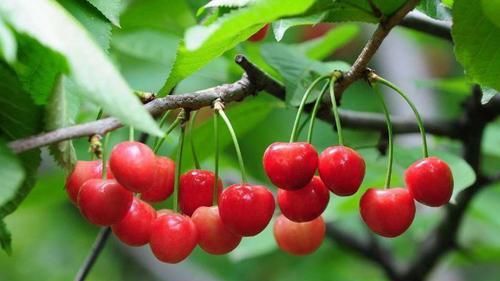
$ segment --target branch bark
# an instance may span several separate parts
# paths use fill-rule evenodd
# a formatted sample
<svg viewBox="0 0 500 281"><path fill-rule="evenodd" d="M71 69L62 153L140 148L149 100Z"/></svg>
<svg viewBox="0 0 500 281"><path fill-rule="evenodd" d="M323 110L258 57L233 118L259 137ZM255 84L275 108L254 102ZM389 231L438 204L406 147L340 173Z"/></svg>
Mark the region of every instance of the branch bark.
<svg viewBox="0 0 500 281"><path fill-rule="evenodd" d="M444 21L435 20L424 15L416 12L411 12L401 21L400 25L414 30L422 32L426 34L434 36L452 42L451 29L451 23Z"/></svg>

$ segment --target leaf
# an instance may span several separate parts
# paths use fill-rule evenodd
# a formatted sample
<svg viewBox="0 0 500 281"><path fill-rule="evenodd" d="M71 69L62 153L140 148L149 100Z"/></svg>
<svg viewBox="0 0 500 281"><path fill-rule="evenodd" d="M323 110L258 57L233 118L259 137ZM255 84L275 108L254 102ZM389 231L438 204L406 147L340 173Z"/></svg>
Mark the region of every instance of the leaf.
<svg viewBox="0 0 500 281"><path fill-rule="evenodd" d="M115 25L115 26L120 27L119 17L122 10L122 1L120 0L86 0L90 3L102 13L109 21Z"/></svg>
<svg viewBox="0 0 500 281"><path fill-rule="evenodd" d="M71 76L77 84L85 90L84 96L102 107L105 112L120 119L123 123L156 136L161 136L162 132L149 114L145 109L110 61L79 24L66 13L64 9L55 2L49 1L9 0L2 0L0 4L0 15L18 31L32 36L45 45L61 53L66 57L71 72Z"/></svg>
<svg viewBox="0 0 500 281"><path fill-rule="evenodd" d="M10 256L12 254L11 239L11 234L3 220L0 220L0 245L5 252Z"/></svg>
<svg viewBox="0 0 500 281"><path fill-rule="evenodd" d="M14 35L11 31L10 29L0 17L0 57L4 57L5 61L11 64L16 60L17 47L17 43Z"/></svg>
<svg viewBox="0 0 500 281"><path fill-rule="evenodd" d="M297 26L306 25L313 25L318 23L322 21L326 14L324 13L320 13L318 14L312 15L304 17L297 17L293 18L281 19L273 23L272 26L276 41L281 41L285 33L289 28Z"/></svg>
<svg viewBox="0 0 500 281"><path fill-rule="evenodd" d="M253 2L257 1L255 0L212 0L204 6L205 8L214 7L242 7L252 3Z"/></svg>
<svg viewBox="0 0 500 281"><path fill-rule="evenodd" d="M322 60L329 56L338 49L342 47L352 40L358 35L360 31L360 27L355 24L348 23L339 25L332 29L326 34L320 38L303 43L299 48L305 48L307 56L312 59L317 60Z"/></svg>
<svg viewBox="0 0 500 281"><path fill-rule="evenodd" d="M482 93L481 104L484 104L482 105L488 104L491 99L496 95L500 93L499 92L491 88L485 87L481 87Z"/></svg>
<svg viewBox="0 0 500 281"><path fill-rule="evenodd" d="M266 254L277 249L276 243L273 234L273 227L275 219L273 218L266 228L260 233L254 237L244 238L243 239L236 249L229 253L229 258L236 262Z"/></svg>
<svg viewBox="0 0 500 281"><path fill-rule="evenodd" d="M7 147L4 141L0 140L0 163L3 163L0 167L0 177L2 180L2 184L0 190L0 206L4 204L11 198L13 197L17 189L21 184L25 176L24 172L23 167L17 158Z"/></svg>
<svg viewBox="0 0 500 281"><path fill-rule="evenodd" d="M481 3L482 9L487 18L499 28L500 28L500 19L498 16L498 14L500 10L500 0L481 0Z"/></svg>
<svg viewBox="0 0 500 281"><path fill-rule="evenodd" d="M59 3L67 10L86 28L88 32L99 45L102 49L107 51L109 49L111 36L112 25L90 4L84 1L78 0L58 0Z"/></svg>
<svg viewBox="0 0 500 281"><path fill-rule="evenodd" d="M476 1L460 0L456 0L453 7L453 16L454 22L452 28L452 35L455 46L455 55L464 68L467 75L472 82L498 90L500 90L500 68L497 67L500 63L500 48L497 47L500 45L500 27L496 26L489 20L485 16L481 7Z"/></svg>
<svg viewBox="0 0 500 281"><path fill-rule="evenodd" d="M70 92L68 83L71 83L67 77L61 76L47 105L45 116L45 126L46 130L54 130L60 128L71 126L75 123L75 118L78 111L78 98L76 94ZM59 165L68 171L72 170L77 160L76 153L71 140L66 140L49 146L49 151Z"/></svg>
<svg viewBox="0 0 500 281"><path fill-rule="evenodd" d="M378 18L374 16L370 7L367 1L345 0L332 1L330 0L320 0L315 2L315 4L305 13L308 15L327 12L322 21L329 22L337 22L352 21L369 22L373 23L378 22Z"/></svg>
<svg viewBox="0 0 500 281"><path fill-rule="evenodd" d="M447 20L445 21L451 20L451 13L449 9L443 4L442 4L440 0L422 0L417 7L418 10L424 13L428 16L438 20Z"/></svg>
<svg viewBox="0 0 500 281"><path fill-rule="evenodd" d="M289 0L285 6L281 0L260 0L247 7L232 11L219 18L213 23L207 26L198 25L188 29L185 35L184 43L181 43L177 51L177 57L166 83L160 91L160 95L165 95L179 82L186 77L198 70L212 60L235 46L240 42L248 38L265 24L273 21L278 18L298 14L306 10L313 2L313 0Z"/></svg>
<svg viewBox="0 0 500 281"><path fill-rule="evenodd" d="M336 62L324 63L309 59L297 49L289 45L274 43L266 43L261 48L261 52L265 61L279 72L283 76L287 94L286 101L294 106L299 104L306 89L317 76L326 74L336 69L346 71L349 69L349 65L343 62ZM307 102L311 102L319 95L319 90L312 93Z"/></svg>

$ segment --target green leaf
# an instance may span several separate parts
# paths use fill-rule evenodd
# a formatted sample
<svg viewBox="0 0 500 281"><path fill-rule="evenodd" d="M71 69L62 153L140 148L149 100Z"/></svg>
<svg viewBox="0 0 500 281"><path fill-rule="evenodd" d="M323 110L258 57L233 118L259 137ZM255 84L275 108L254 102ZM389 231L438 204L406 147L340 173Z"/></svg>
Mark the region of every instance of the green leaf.
<svg viewBox="0 0 500 281"><path fill-rule="evenodd" d="M2 178L2 185L0 189L0 206L4 204L11 198L13 197L17 189L21 184L25 176L24 172L23 167L17 158L7 147L5 143L0 140L0 163L2 163L0 170L0 178Z"/></svg>
<svg viewBox="0 0 500 281"><path fill-rule="evenodd" d="M9 255L13 254L12 253L11 240L11 234L3 220L0 220L0 245L5 252Z"/></svg>
<svg viewBox="0 0 500 281"><path fill-rule="evenodd" d="M299 104L306 89L317 76L326 74L336 69L346 71L349 69L349 65L343 62L336 62L324 63L314 60L308 58L296 48L288 45L275 43L267 43L262 46L261 51L262 55L266 62L278 71L283 78L287 94L286 101L294 106ZM313 102L319 93L319 90L312 93L307 102Z"/></svg>
<svg viewBox="0 0 500 281"><path fill-rule="evenodd" d="M125 124L154 135L161 136L162 132L113 65L105 55L89 36L85 30L60 6L56 3L51 1L3 0L0 4L0 15L6 19L17 31L25 33L35 38L45 45L63 54L68 61L72 77L77 84L85 90L85 97L101 106L105 112L120 119Z"/></svg>
<svg viewBox="0 0 500 281"><path fill-rule="evenodd" d="M229 253L229 258L236 262L266 254L273 251L277 249L276 243L273 234L273 227L275 219L273 218L266 228L262 232L257 235L253 237L243 238L243 239L236 249Z"/></svg>
<svg viewBox="0 0 500 281"><path fill-rule="evenodd" d="M499 69L500 59L500 27L494 25L485 15L482 8L476 1L460 0L456 0L453 7L453 16L454 22L452 28L452 35L455 46L455 54L458 60L463 66L467 75L473 82L499 90L500 90L500 67Z"/></svg>
<svg viewBox="0 0 500 281"><path fill-rule="evenodd" d="M308 15L327 12L322 21L331 22L358 21L363 22L367 22L374 23L378 21L378 18L374 16L370 7L367 1L345 0L332 1L330 0L320 0L315 2L315 4L305 13Z"/></svg>
<svg viewBox="0 0 500 281"><path fill-rule="evenodd" d="M120 27L119 18L120 14L122 10L122 1L120 0L86 0L90 3L96 8L112 23L116 26Z"/></svg>
<svg viewBox="0 0 500 281"><path fill-rule="evenodd" d="M442 20L451 20L451 13L449 9L443 4L442 4L440 0L422 0L417 7L417 9L429 16L435 19Z"/></svg>
<svg viewBox="0 0 500 281"><path fill-rule="evenodd" d="M332 29L326 34L320 38L309 41L302 44L298 48L305 48L307 56L312 59L317 60L322 60L326 58L338 49L342 47L348 43L352 40L358 35L360 31L360 27L356 24L347 23L345 24L339 25Z"/></svg>
<svg viewBox="0 0 500 281"><path fill-rule="evenodd" d="M4 57L5 61L11 64L16 60L17 47L17 43L14 35L11 31L10 29L0 17L0 57Z"/></svg>
<svg viewBox="0 0 500 281"><path fill-rule="evenodd" d="M218 19L213 23L207 26L198 25L191 28L186 32L184 43L181 43L177 52L177 57L166 83L160 91L160 95L165 95L179 82L186 77L198 70L212 60L235 46L240 42L246 39L258 30L265 24L281 17L290 16L301 13L307 9L313 2L312 0L296 0L288 1L285 6L281 0L260 0L252 5L228 13Z"/></svg>
<svg viewBox="0 0 500 281"><path fill-rule="evenodd" d="M482 95L481 102L483 105L487 104L495 95L499 94L499 92L491 88L485 87L481 87L482 91Z"/></svg>
<svg viewBox="0 0 500 281"><path fill-rule="evenodd" d="M212 0L203 7L209 8L207 7L242 7L252 3L253 2L257 1L255 0Z"/></svg>
<svg viewBox="0 0 500 281"><path fill-rule="evenodd" d="M110 43L112 26L93 6L88 3L84 1L78 0L58 0L59 3L68 11L86 28L88 32L99 45L102 49L107 51L109 49Z"/></svg>
<svg viewBox="0 0 500 281"><path fill-rule="evenodd" d="M487 18L499 28L500 28L500 19L498 15L499 15L500 7L500 0L481 0L481 4L483 11Z"/></svg>
<svg viewBox="0 0 500 281"><path fill-rule="evenodd" d="M45 126L46 130L54 130L60 128L71 126L75 123L75 118L78 111L79 102L77 94L69 92L72 86L68 85L70 82L67 77L61 76L53 93L46 107L45 119ZM71 140L66 140L49 146L49 151L59 165L68 171L72 170L77 159L75 150Z"/></svg>
<svg viewBox="0 0 500 281"><path fill-rule="evenodd" d="M276 41L281 41L284 35L289 28L297 26L306 25L313 25L318 23L322 21L326 14L324 13L316 14L304 17L300 17L281 19L273 23L272 26Z"/></svg>

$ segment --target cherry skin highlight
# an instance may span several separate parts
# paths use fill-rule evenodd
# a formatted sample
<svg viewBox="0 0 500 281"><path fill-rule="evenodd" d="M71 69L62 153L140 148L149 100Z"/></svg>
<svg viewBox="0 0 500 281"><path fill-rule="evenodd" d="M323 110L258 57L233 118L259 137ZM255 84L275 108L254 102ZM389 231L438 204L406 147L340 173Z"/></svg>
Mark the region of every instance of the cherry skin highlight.
<svg viewBox="0 0 500 281"><path fill-rule="evenodd" d="M141 246L147 244L150 239L152 224L156 217L156 213L155 209L145 202L137 198L134 198L132 204L124 218L112 226L113 233L124 243L130 246Z"/></svg>
<svg viewBox="0 0 500 281"><path fill-rule="evenodd" d="M283 215L294 222L304 222L313 220L321 215L328 205L330 195L329 191L318 176L314 176L310 182L303 188L298 190L285 190L279 189L277 197L278 204Z"/></svg>
<svg viewBox="0 0 500 281"><path fill-rule="evenodd" d="M379 189L370 188L362 195L360 202L360 211L362 219L373 232L385 237L395 237L400 235L408 229L412 222L415 215L415 205L413 197L407 189L401 188L394 188L381 190Z"/></svg>
<svg viewBox="0 0 500 281"><path fill-rule="evenodd" d="M139 142L131 141L128 141L117 144L111 151L109 162L110 167L117 181L132 192L137 192L141 193L150 188L155 180L156 166L156 157L153 151L147 146Z"/></svg>
<svg viewBox="0 0 500 281"><path fill-rule="evenodd" d="M310 254L317 250L321 245L324 239L326 227L323 219L321 216L311 221L299 223L291 221L281 214L276 220L274 226L274 237L280 249L292 255L300 256Z"/></svg>
<svg viewBox="0 0 500 281"><path fill-rule="evenodd" d="M155 178L149 189L141 193L141 199L153 203L160 202L165 200L173 193L175 176L175 162L169 158L165 157L157 156L156 159L156 169Z"/></svg>
<svg viewBox="0 0 500 281"><path fill-rule="evenodd" d="M81 187L87 180L92 179L98 179L102 178L102 160L95 160L93 161L77 161L73 170L67 178L65 186L69 199L75 204L77 204L77 198ZM108 167L107 176L108 179L114 178Z"/></svg>
<svg viewBox="0 0 500 281"><path fill-rule="evenodd" d="M196 170L191 170L181 175L179 183L179 206L182 213L191 216L196 209L202 206L212 206L213 198L213 192L215 181L215 174L209 171L194 169ZM222 189L222 183L220 179L217 180L217 192L220 196Z"/></svg>
<svg viewBox="0 0 500 281"><path fill-rule="evenodd" d="M261 41L266 37L269 27L270 27L269 24L267 24L258 31L250 37L247 40L251 42L257 42Z"/></svg>
<svg viewBox="0 0 500 281"><path fill-rule="evenodd" d="M447 163L436 157L427 157L429 158L422 159L412 164L405 172L405 182L407 187L417 201L427 206L436 207L444 205L448 203L452 195L454 182L451 170Z"/></svg>
<svg viewBox="0 0 500 281"><path fill-rule="evenodd" d="M78 196L78 205L82 214L87 220L93 224L103 226L108 226L117 223L125 217L133 201L133 194L114 180L90 179L83 184Z"/></svg>
<svg viewBox="0 0 500 281"><path fill-rule="evenodd" d="M318 167L319 175L326 186L335 194L339 196L348 196L357 192L363 180L365 173L365 163L361 155L351 148L344 146L332 146L327 148L320 154Z"/></svg>
<svg viewBox="0 0 500 281"><path fill-rule="evenodd" d="M263 164L265 172L273 184L282 189L291 190L300 189L309 183L314 175L318 166L318 155L315 149L311 144L304 142L286 143L278 142L270 145L263 154Z"/></svg>
<svg viewBox="0 0 500 281"><path fill-rule="evenodd" d="M188 257L198 243L198 235L196 227L190 217L181 214L173 213L164 213L163 215L159 215L153 222L150 240L150 247L153 253L157 258L159 260L166 263L178 263Z"/></svg>
<svg viewBox="0 0 500 281"><path fill-rule="evenodd" d="M242 237L229 231L222 221L219 214L219 210L217 206L209 207L202 206L195 210L195 211L192 215L192 222L196 225L199 240L198 243L205 252L216 255L221 255L229 253L237 247L241 241Z"/></svg>
<svg viewBox="0 0 500 281"><path fill-rule="evenodd" d="M253 236L261 232L268 224L272 217L274 211L275 205L274 199L272 193L266 188L262 186L245 184L235 184L224 190L220 196L219 203L219 214L225 226L233 233L242 236Z"/></svg>

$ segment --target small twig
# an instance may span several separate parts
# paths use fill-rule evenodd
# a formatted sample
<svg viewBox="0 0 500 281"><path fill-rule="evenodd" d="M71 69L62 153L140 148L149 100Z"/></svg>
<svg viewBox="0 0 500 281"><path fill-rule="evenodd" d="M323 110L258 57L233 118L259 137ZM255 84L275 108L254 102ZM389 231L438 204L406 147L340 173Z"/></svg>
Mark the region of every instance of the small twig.
<svg viewBox="0 0 500 281"><path fill-rule="evenodd" d="M96 261L103 249L110 235L111 231L110 226L101 228L89 253L73 281L81 281L85 280Z"/></svg>
<svg viewBox="0 0 500 281"><path fill-rule="evenodd" d="M451 29L451 23L444 21L438 21L416 12L411 12L401 21L400 26L402 26L434 36L452 42Z"/></svg>

